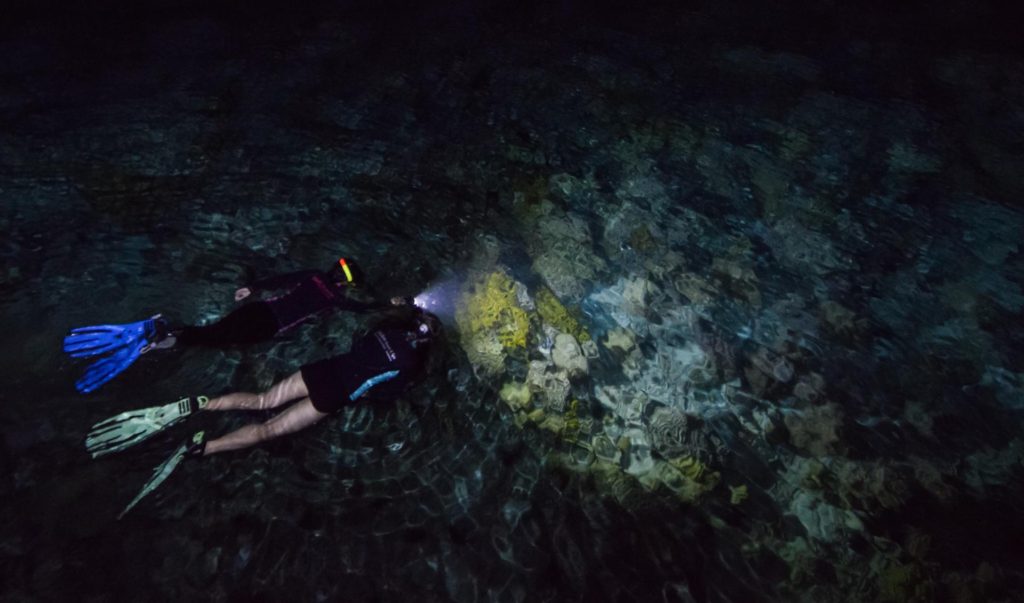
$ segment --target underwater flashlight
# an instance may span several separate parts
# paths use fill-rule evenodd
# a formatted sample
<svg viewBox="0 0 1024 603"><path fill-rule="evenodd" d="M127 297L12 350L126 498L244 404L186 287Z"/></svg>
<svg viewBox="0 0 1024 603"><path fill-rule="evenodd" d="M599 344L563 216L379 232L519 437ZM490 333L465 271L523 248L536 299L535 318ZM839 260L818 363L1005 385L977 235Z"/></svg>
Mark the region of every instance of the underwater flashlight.
<svg viewBox="0 0 1024 603"><path fill-rule="evenodd" d="M424 310L428 310L433 306L437 306L437 300L428 291L419 294L413 298L413 305Z"/></svg>
<svg viewBox="0 0 1024 603"><path fill-rule="evenodd" d="M443 320L454 320L456 302L459 288L459 280L453 277L433 283L424 290L413 297L412 302L415 307L438 316Z"/></svg>

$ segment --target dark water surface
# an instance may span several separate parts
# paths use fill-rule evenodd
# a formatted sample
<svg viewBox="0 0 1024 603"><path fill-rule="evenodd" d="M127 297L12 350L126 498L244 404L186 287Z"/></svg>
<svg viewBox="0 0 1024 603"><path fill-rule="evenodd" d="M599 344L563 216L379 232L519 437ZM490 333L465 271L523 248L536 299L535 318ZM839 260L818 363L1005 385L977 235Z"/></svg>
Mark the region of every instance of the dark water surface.
<svg viewBox="0 0 1024 603"><path fill-rule="evenodd" d="M994 3L959 9L811 9L786 3L752 12L727 4L597 10L569 2L546 8L464 4L369 11L340 3L314 19L294 12L165 7L150 13L53 12L21 5L0 28L0 378L0 581L3 601L1024 601L1019 500L1024 490L1024 258L1024 65L1013 30ZM397 405L362 406L270 445L187 463L120 522L115 519L160 461L196 428L220 434L266 414L202 415L127 453L91 461L81 443L90 425L107 416L192 394L264 389L305 362L345 350L367 316L335 315L273 343L225 352L195 349L150 354L98 392L82 397L72 387L84 365L61 356L60 339L70 326L139 320L158 312L188 324L212 320L233 308L233 291L256 277L331 264L340 254L358 258L380 295L415 294L437 282L461 289L459 307L472 304L464 284L497 276L517 286L531 322L524 347L486 348L465 321L448 320L449 352L444 368ZM576 317L587 335L539 314L547 290ZM580 350L586 368L565 368L563 349ZM532 398L522 405L508 393L525 382Z"/></svg>

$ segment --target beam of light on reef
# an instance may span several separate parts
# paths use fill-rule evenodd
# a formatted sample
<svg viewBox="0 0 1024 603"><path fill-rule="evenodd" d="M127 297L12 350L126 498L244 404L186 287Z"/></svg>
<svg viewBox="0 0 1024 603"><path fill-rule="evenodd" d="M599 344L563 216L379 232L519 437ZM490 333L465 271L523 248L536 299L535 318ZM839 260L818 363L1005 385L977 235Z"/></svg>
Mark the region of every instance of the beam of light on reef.
<svg viewBox="0 0 1024 603"><path fill-rule="evenodd" d="M459 286L459 279L452 277L431 284L423 291L414 297L414 303L417 307L435 314L444 321L449 323L454 320L456 302Z"/></svg>

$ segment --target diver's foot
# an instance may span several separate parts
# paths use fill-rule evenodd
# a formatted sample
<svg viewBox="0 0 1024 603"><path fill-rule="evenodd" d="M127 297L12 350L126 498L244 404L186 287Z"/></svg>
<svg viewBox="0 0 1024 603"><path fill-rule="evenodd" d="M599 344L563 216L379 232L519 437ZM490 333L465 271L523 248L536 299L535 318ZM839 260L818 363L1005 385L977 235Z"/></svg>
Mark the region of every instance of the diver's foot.
<svg viewBox="0 0 1024 603"><path fill-rule="evenodd" d="M140 351L140 354L144 354L150 351L155 350L170 349L176 344L176 338L167 321L163 318L161 314L157 314L150 319L152 328L147 331L147 342Z"/></svg>
<svg viewBox="0 0 1024 603"><path fill-rule="evenodd" d="M187 443L187 448L185 454L187 458L197 459L201 458L205 455L207 440L205 432L201 431L194 434L190 442Z"/></svg>
<svg viewBox="0 0 1024 603"><path fill-rule="evenodd" d="M146 344L140 351L141 355L150 351L168 349L172 348L176 343L176 337L173 335L167 335L157 341Z"/></svg>

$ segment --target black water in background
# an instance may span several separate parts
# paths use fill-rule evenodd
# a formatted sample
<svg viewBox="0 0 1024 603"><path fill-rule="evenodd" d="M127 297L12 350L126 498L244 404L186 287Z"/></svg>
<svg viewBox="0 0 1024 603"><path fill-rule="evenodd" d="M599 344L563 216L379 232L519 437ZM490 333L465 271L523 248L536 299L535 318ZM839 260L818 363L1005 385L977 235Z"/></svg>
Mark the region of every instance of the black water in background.
<svg viewBox="0 0 1024 603"><path fill-rule="evenodd" d="M0 579L3 600L637 601L1021 600L1022 454L1021 226L1024 222L1024 76L1016 14L999 4L826 6L776 2L756 9L728 3L647 6L474 4L230 8L152 3L143 8L75 8L14 2L0 26L0 378ZM556 462L568 445L534 426L518 427L496 393L501 384L477 378L453 339L447 369L397 406L360 408L286 440L186 466L121 522L113 519L157 465L194 427L222 432L262 416L206 416L131 453L91 461L81 447L88 426L107 416L183 395L264 388L308 360L343 350L366 319L344 315L304 328L285 341L224 353L192 349L141 362L95 395L79 396L71 386L83 367L59 354L60 337L73 325L136 320L160 311L184 321L210 320L231 308L233 290L253 277L321 265L343 254L358 258L382 295L415 293L433 281L462 274L482 248L496 248L516 278L535 281L522 208L547 202L588 222L595 255L607 265L588 284L596 292L629 274L644 274L672 295L682 272L720 284L703 312L710 344L766 417L790 413L794 397L750 368L769 339L792 342L797 373L823 377L833 432L754 434L740 425L753 414L738 407L715 424L730 451L718 461L724 484L693 504L627 484L626 495ZM813 529L794 509L803 489L820 509L856 510L863 527ZM612 243L609 218L628 205L636 236ZM607 354L590 375L595 384L618 374ZM728 485L747 484L749 499L732 504ZM610 318L591 313L595 336L609 329ZM668 249L686 258L666 265Z"/></svg>

